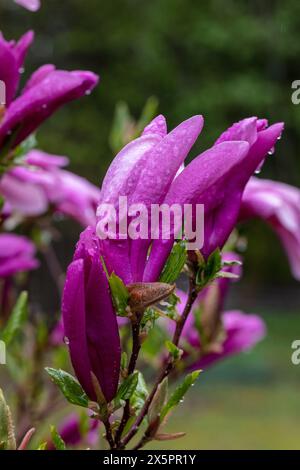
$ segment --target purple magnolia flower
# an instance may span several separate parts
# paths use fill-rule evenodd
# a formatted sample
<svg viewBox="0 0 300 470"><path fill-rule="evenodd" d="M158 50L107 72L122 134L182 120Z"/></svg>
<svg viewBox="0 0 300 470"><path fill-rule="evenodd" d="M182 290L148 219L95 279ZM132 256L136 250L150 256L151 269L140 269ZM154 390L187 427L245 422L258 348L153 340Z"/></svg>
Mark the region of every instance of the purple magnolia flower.
<svg viewBox="0 0 300 470"><path fill-rule="evenodd" d="M223 312L223 326L225 334L225 339L220 347L206 354L192 365L191 369L197 369L209 366L220 360L249 350L254 347L257 343L263 339L266 334L266 328L264 322L258 315L250 314L246 314L237 310ZM199 342L191 343L194 347L199 347Z"/></svg>
<svg viewBox="0 0 300 470"><path fill-rule="evenodd" d="M282 243L288 256L292 272L296 279L300 280L300 191L299 189L283 183L260 179L252 177L247 185L243 196L240 216L241 220L256 217L263 219L274 229Z"/></svg>
<svg viewBox="0 0 300 470"><path fill-rule="evenodd" d="M234 125L221 136L213 147L197 157L184 170L182 165L203 127L203 117L195 116L183 122L171 132L167 133L164 116L157 116L144 131L141 137L126 145L113 161L104 179L99 204L113 203L117 210L119 196L127 196L128 205L141 203L149 209L151 204L166 204L170 207L174 204L180 204L182 208L187 204L203 204L205 212L205 239L202 253L206 257L218 247L222 248L237 221L243 191L248 181L258 166L262 164L267 154L274 146L283 129L283 124L276 124L267 128L267 122L253 117L242 121ZM151 241L150 237L146 240L101 240L102 254L109 272L114 271L127 283L139 281L152 282L157 280L173 245L174 239L172 232L170 240L160 239L153 241L149 259L147 257Z"/></svg>
<svg viewBox="0 0 300 470"><path fill-rule="evenodd" d="M58 428L59 435L60 435L67 446L75 446L81 443L84 439L87 444L91 446L95 445L99 438L98 429L100 424L98 420L93 419L89 420L89 429L86 435L83 437L80 426L80 419L76 413L73 413L66 417ZM54 446L51 440L47 446L47 450L54 450Z"/></svg>
<svg viewBox="0 0 300 470"><path fill-rule="evenodd" d="M90 92L98 82L98 78L94 73L83 71L77 71L69 72L55 69L54 65L44 65L33 74L27 83L20 96L14 99L19 83L27 51L33 40L34 34L30 31L23 36L17 43L13 41L7 42L1 34L0 39L0 79L6 84L6 107L0 123L0 148L10 140L10 148L15 147L30 134L46 119L61 106L70 101Z"/></svg>
<svg viewBox="0 0 300 470"><path fill-rule="evenodd" d="M222 248L236 224L241 204L241 199L245 186L256 169L261 166L266 156L274 147L283 130L283 124L280 123L267 127L267 121L252 117L241 121L235 124L219 137L214 146L197 157L177 176L170 186L163 202L170 206L175 203L180 204L183 208L184 204L203 204L205 220L204 245L200 251L206 259L217 247ZM169 242L165 240L154 240L148 262L143 277L143 281L152 281L156 279L164 265L173 243L173 238Z"/></svg>
<svg viewBox="0 0 300 470"><path fill-rule="evenodd" d="M230 284L230 279L226 278L220 278L201 292L198 297L188 318L184 327L180 346L184 352L183 358L188 369L195 370L209 365L227 357L248 350L265 336L266 329L264 323L261 318L256 315L251 315L235 310L223 312L224 303ZM223 271L230 272L237 275L241 274L241 266L232 265L223 269ZM226 253L223 257L223 261L239 261L240 259L235 253ZM187 299L186 293L178 291L178 295L181 300L179 307L179 311L183 310Z"/></svg>
<svg viewBox="0 0 300 470"><path fill-rule="evenodd" d="M37 268L38 266L38 262L35 258L35 249L34 244L25 237L3 232L0 236L0 277L6 278L17 273Z"/></svg>
<svg viewBox="0 0 300 470"><path fill-rule="evenodd" d="M66 157L50 155L37 150L33 150L27 154L24 160L24 166L19 166L14 168L5 174L0 181L0 192L5 198L5 202L4 211L7 213L11 212L20 214L24 216L37 216L43 214L48 210L50 206L54 207L56 211L71 217L78 221L85 226L95 224L95 216L96 206L100 196L100 190L86 180L72 173L62 169L69 161Z"/></svg>
<svg viewBox="0 0 300 470"><path fill-rule="evenodd" d="M203 123L203 116L195 116L183 122L169 133L167 133L166 122L164 116L157 116L145 129L142 136L126 145L114 159L104 179L101 192L100 204L108 203L113 204L118 208L119 196L127 196L128 205L142 202L148 209L153 204L162 203L167 192L178 171L202 129ZM101 247L104 259L109 272L113 271L122 278L125 283L133 282L142 280L145 267L148 249L152 240L109 240L101 240Z"/></svg>
<svg viewBox="0 0 300 470"><path fill-rule="evenodd" d="M96 376L107 401L111 401L117 391L119 376L121 351L117 320L112 303L108 282L101 263L99 241L93 229L89 227L83 232L77 245L73 261L68 268L63 298L62 309L64 328L70 352L71 360L77 377L86 393L93 400L97 400L91 377L91 372Z"/></svg>
<svg viewBox="0 0 300 470"><path fill-rule="evenodd" d="M40 8L41 4L40 5L40 0L14 0L15 2L16 3L30 11L35 12Z"/></svg>

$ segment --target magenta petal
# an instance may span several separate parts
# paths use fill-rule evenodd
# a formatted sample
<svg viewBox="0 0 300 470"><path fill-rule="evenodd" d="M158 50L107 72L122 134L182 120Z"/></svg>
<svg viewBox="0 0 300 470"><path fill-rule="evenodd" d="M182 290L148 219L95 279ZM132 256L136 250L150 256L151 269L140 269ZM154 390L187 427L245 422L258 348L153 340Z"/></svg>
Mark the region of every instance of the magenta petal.
<svg viewBox="0 0 300 470"><path fill-rule="evenodd" d="M27 164L39 167L44 169L48 169L64 167L69 163L69 159L67 157L56 155L51 155L41 151L37 150L33 150L26 154L25 160Z"/></svg>
<svg viewBox="0 0 300 470"><path fill-rule="evenodd" d="M90 377L90 370L96 376L107 400L110 401L116 393L119 377L121 351L117 320L113 307L108 282L100 261L99 241L92 228L88 227L82 234L76 248L74 259L69 268L64 291L63 306L63 318L65 333L69 340L72 363L78 379L89 396L94 400L94 392L91 388ZM82 349L82 357L79 356Z"/></svg>
<svg viewBox="0 0 300 470"><path fill-rule="evenodd" d="M26 53L33 40L34 35L32 31L30 31L21 37L18 43L13 42L7 42L0 32L0 79L5 82L6 88L6 106L9 106L15 96L18 86Z"/></svg>
<svg viewBox="0 0 300 470"><path fill-rule="evenodd" d="M6 41L0 32L0 80L4 81L6 88L6 106L9 106L15 95L17 90L25 56L28 49L33 39L33 33L30 31L23 36L22 36L18 43Z"/></svg>
<svg viewBox="0 0 300 470"><path fill-rule="evenodd" d="M80 259L72 262L68 268L63 296L62 307L62 311L65 335L68 343L71 359L76 375L84 390L91 399L95 400L96 396L91 379L91 373L92 369L88 352L86 333L85 281L84 280L84 261Z"/></svg>
<svg viewBox="0 0 300 470"><path fill-rule="evenodd" d="M35 12L40 8L40 0L14 0L15 2L16 3L30 11Z"/></svg>
<svg viewBox="0 0 300 470"><path fill-rule="evenodd" d="M217 140L215 144L216 145L222 142L229 141L245 141L252 145L254 144L257 139L257 117L250 117L252 118L247 118L235 123L228 129L223 133L220 136Z"/></svg>
<svg viewBox="0 0 300 470"><path fill-rule="evenodd" d="M114 397L117 390L119 378L121 351L117 320L113 307L108 283L101 264L100 257L96 254L93 260L86 287L86 325L88 350L93 372L98 379L107 401L111 401Z"/></svg>
<svg viewBox="0 0 300 470"><path fill-rule="evenodd" d="M145 154L159 143L161 139L161 136L154 134L149 134L136 139L125 146L117 155L112 162L103 181L101 191L101 195L99 203L111 203L118 207L118 200L119 196L129 196L135 188L135 184L142 167L141 162Z"/></svg>
<svg viewBox="0 0 300 470"><path fill-rule="evenodd" d="M55 71L56 69L54 65L50 64L45 64L39 68L34 72L26 83L24 89L23 87L22 94L23 94L27 91L34 86L35 86L47 77L50 73Z"/></svg>
<svg viewBox="0 0 300 470"><path fill-rule="evenodd" d="M252 177L246 187L243 195L240 218L242 220L254 217L258 217L267 222L277 234L281 241L285 249L290 262L291 269L295 278L300 280L300 189L275 181L263 180Z"/></svg>
<svg viewBox="0 0 300 470"><path fill-rule="evenodd" d="M20 214L25 215L36 216L45 213L48 208L48 199L43 189L34 183L23 181L13 174L7 173L2 178L0 182L0 189L1 193L9 204L11 209Z"/></svg>
<svg viewBox="0 0 300 470"><path fill-rule="evenodd" d="M8 109L0 126L0 145L9 132L18 132L14 142L15 147L30 134L47 118L62 105L91 91L96 85L98 81L98 77L94 74L90 72L69 72L56 70L50 73L43 80L39 81L36 85L31 87L11 104Z"/></svg>
<svg viewBox="0 0 300 470"><path fill-rule="evenodd" d="M225 312L223 315L224 326L226 334L226 338L224 342L220 353L210 353L206 355L192 366L191 369L205 368L217 362L218 361L239 353L244 352L249 350L262 340L266 334L266 327L263 321L259 316L252 314L246 314L240 311L234 311Z"/></svg>
<svg viewBox="0 0 300 470"><path fill-rule="evenodd" d="M39 264L35 257L35 247L33 243L25 237L9 233L2 233L0 236L0 277L8 277L20 272L37 268Z"/></svg>
<svg viewBox="0 0 300 470"><path fill-rule="evenodd" d="M155 134L159 135L164 138L167 134L167 125L165 117L163 115L159 115L151 121L145 128L142 134L142 135Z"/></svg>
<svg viewBox="0 0 300 470"><path fill-rule="evenodd" d="M152 204L159 204L163 202L164 198L178 171L195 142L201 131L203 126L203 120L202 116L195 116L183 122L160 141L160 143L151 150L142 158L140 174L138 178L135 190L130 197L129 203L143 203L150 210ZM148 249L150 244L150 240L138 240L131 241L130 256L130 260L134 281L141 280L145 266Z"/></svg>
<svg viewBox="0 0 300 470"><path fill-rule="evenodd" d="M136 181L135 190L130 194L129 203L143 203L149 208L150 204L162 202L178 170L190 151L201 131L203 126L203 116L194 116L180 124L162 139L159 143L143 156L140 167L140 172Z"/></svg>
<svg viewBox="0 0 300 470"><path fill-rule="evenodd" d="M240 165L244 160L248 153L249 146L247 142L237 142L223 142L211 148L192 161L176 178L170 188L163 203L170 205L176 203L181 205L188 204L203 204L205 216L205 245L201 250L207 257L217 246L221 248L235 225L240 205L239 201L241 197L244 184L243 180L239 182L237 176L240 170ZM143 280L148 283L157 280L173 245L173 239L169 240L154 240L149 259L146 266ZM222 220L217 223L216 216L220 216Z"/></svg>

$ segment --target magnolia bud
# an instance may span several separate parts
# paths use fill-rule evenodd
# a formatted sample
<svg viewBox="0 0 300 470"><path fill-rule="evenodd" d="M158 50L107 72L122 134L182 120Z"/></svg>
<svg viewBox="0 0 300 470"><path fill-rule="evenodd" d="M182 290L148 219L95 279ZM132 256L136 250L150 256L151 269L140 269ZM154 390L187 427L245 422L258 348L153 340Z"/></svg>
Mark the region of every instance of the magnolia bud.
<svg viewBox="0 0 300 470"><path fill-rule="evenodd" d="M171 285L164 283L157 282L153 283L138 283L130 284L126 286L128 291L130 295L129 302L130 307L133 312L145 310L148 307L168 297L175 289L175 285Z"/></svg>

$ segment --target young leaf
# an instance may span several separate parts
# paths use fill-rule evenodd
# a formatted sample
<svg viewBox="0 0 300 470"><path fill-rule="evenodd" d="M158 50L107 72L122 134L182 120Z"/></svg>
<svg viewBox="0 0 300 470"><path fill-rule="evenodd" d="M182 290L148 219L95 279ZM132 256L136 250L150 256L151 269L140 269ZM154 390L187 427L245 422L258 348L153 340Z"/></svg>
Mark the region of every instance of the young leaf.
<svg viewBox="0 0 300 470"><path fill-rule="evenodd" d="M151 404L149 408L148 414L148 418L149 422L150 423L154 422L160 415L162 410L166 404L168 392L168 378L166 377L159 385L157 389Z"/></svg>
<svg viewBox="0 0 300 470"><path fill-rule="evenodd" d="M160 281L165 283L172 284L176 281L183 268L186 261L186 241L180 241L175 244L171 252L163 269L162 273L160 277Z"/></svg>
<svg viewBox="0 0 300 470"><path fill-rule="evenodd" d="M131 406L135 411L137 414L141 410L148 396L148 392L146 384L143 376L141 372L138 372L138 380L136 388L133 394L130 399L130 402Z"/></svg>
<svg viewBox="0 0 300 470"><path fill-rule="evenodd" d="M136 136L138 136L143 130L146 125L154 118L157 113L159 103L157 98L154 96L150 96L147 100L145 104L140 117L137 123L136 128Z"/></svg>
<svg viewBox="0 0 300 470"><path fill-rule="evenodd" d="M16 450L16 442L14 432L14 428L11 415L10 410L6 403L2 390L0 388L0 449L5 450Z"/></svg>
<svg viewBox="0 0 300 470"><path fill-rule="evenodd" d="M113 300L114 306L118 315L121 316L127 316L126 308L127 308L129 298L129 294L126 287L121 279L113 272L108 279L111 292Z"/></svg>
<svg viewBox="0 0 300 470"><path fill-rule="evenodd" d="M7 345L13 340L16 335L20 330L22 325L25 321L27 317L28 293L24 291L20 295L14 307L4 330L2 334L2 339Z"/></svg>
<svg viewBox="0 0 300 470"><path fill-rule="evenodd" d="M40 443L37 449L38 451L42 451L47 450L47 446L48 444L47 442L43 442L41 443Z"/></svg>
<svg viewBox="0 0 300 470"><path fill-rule="evenodd" d="M202 370L198 370L191 373L187 375L182 383L177 387L164 407L161 413L161 420L163 420L167 414L183 400L183 398L189 389L194 383L198 377L201 371Z"/></svg>
<svg viewBox="0 0 300 470"><path fill-rule="evenodd" d="M37 146L37 141L36 136L34 133L28 136L22 143L18 145L14 152L14 158L20 158L24 156L31 150Z"/></svg>
<svg viewBox="0 0 300 470"><path fill-rule="evenodd" d="M199 266L199 269L196 276L196 283L199 288L205 287L208 283L216 278L218 274L222 267L222 260L221 253L218 247L208 258L208 259L204 266L203 265Z"/></svg>
<svg viewBox="0 0 300 470"><path fill-rule="evenodd" d="M116 402L118 402L121 400L127 400L131 398L137 387L138 382L139 378L139 372L134 372L134 373L130 375L124 380L119 388L119 389L115 398Z"/></svg>
<svg viewBox="0 0 300 470"><path fill-rule="evenodd" d="M124 371L127 369L128 359L127 353L124 351L123 350L121 357L121 370Z"/></svg>
<svg viewBox="0 0 300 470"><path fill-rule="evenodd" d="M57 431L56 427L55 426L51 426L50 431L51 429L51 434L52 440L56 450L66 450L66 445L65 443Z"/></svg>
<svg viewBox="0 0 300 470"><path fill-rule="evenodd" d="M222 260L221 253L219 248L217 248L208 258L205 268L205 275L206 279L210 280L214 278L220 270L222 266Z"/></svg>
<svg viewBox="0 0 300 470"><path fill-rule="evenodd" d="M176 361L180 359L182 355L183 351L170 341L168 339L165 343L166 348L167 348L171 355L174 361Z"/></svg>
<svg viewBox="0 0 300 470"><path fill-rule="evenodd" d="M87 408L90 401L78 381L70 374L60 369L55 369L46 367L45 369L50 376L54 383L58 386L65 397L70 403L80 406Z"/></svg>

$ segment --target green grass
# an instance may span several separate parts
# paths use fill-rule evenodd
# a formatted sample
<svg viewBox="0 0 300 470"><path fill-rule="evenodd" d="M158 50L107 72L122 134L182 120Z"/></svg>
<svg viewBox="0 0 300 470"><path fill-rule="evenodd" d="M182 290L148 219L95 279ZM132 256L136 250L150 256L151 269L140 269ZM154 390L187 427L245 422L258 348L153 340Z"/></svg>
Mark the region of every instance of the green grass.
<svg viewBox="0 0 300 470"><path fill-rule="evenodd" d="M269 314L265 318L269 330L267 338L251 352L228 360L203 373L198 380L198 384L190 393L188 397L170 419L164 431L173 432L180 431L187 432L185 437L175 441L155 442L147 446L153 449L300 449L300 365L296 366L291 363L291 344L294 339L300 338L300 320L298 314L283 314Z"/></svg>

